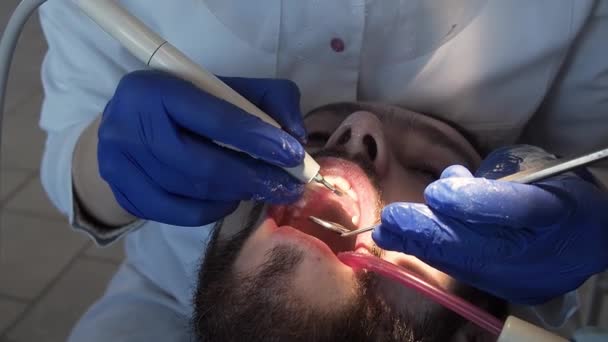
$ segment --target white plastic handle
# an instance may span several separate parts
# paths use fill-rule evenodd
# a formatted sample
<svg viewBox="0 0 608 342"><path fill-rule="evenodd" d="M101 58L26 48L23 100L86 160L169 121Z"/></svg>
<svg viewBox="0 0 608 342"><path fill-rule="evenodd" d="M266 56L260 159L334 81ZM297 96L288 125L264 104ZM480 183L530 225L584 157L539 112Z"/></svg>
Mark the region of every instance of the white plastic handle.
<svg viewBox="0 0 608 342"><path fill-rule="evenodd" d="M167 72L189 81L199 88L238 107L277 128L281 128L279 124L271 117L224 83L214 75L195 63L180 51L152 31L142 22L130 14L113 0L73 0L85 13L103 29L117 40L136 57L153 69L160 70ZM289 173L304 183L309 183L318 173L321 166L306 152L303 163L296 167L284 169ZM228 145L216 142L220 145L237 151L241 150Z"/></svg>
<svg viewBox="0 0 608 342"><path fill-rule="evenodd" d="M568 342L568 340L547 331L527 322L513 316L508 316L507 320L506 320L502 331L497 340L497 342L522 342L526 341L533 342Z"/></svg>

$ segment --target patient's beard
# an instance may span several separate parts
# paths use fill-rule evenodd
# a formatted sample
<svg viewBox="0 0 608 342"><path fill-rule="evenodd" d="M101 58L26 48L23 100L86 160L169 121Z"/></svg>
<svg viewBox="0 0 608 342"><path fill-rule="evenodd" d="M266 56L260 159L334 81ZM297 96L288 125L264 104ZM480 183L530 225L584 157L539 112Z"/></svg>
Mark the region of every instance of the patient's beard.
<svg viewBox="0 0 608 342"><path fill-rule="evenodd" d="M311 306L290 292L294 273L303 256L302 251L289 246L276 246L266 256L266 262L258 268L254 275L236 275L232 268L239 252L245 242L257 227L263 204L258 204L254 208L244 229L227 241L218 240L219 228L214 233L199 274L198 284L194 298L194 313L192 319L192 330L199 341L368 341L447 341L464 322L452 313L439 307L425 313L396 310L391 303L387 303L377 285L379 280L375 274L368 273L358 278L353 300L328 312ZM370 167L362 164L363 169L369 173Z"/></svg>
<svg viewBox="0 0 608 342"><path fill-rule="evenodd" d="M293 274L303 256L303 251L287 246L276 246L267 255L267 260L254 275L240 276L231 271L232 262L252 229L248 226L241 236L236 236L225 244L214 241L199 275L199 283L194 300L194 313L192 325L197 340L202 341L428 341L447 341L463 322L444 309L434 310L427 314L398 312L390 303L385 302L382 295L376 291L378 279L375 274L367 273L358 278L353 300L329 311L323 311L312 306L291 293Z"/></svg>
<svg viewBox="0 0 608 342"><path fill-rule="evenodd" d="M301 260L304 253L289 246L276 246L267 255L267 262L260 267L260 271L248 276L239 276L232 272L220 282L209 284L204 288L199 287L196 299L196 307L194 320L197 338L201 341L332 341L339 337L348 337L348 317L359 306L355 303L350 303L344 307L327 312L316 310L290 292L293 285L293 274Z"/></svg>

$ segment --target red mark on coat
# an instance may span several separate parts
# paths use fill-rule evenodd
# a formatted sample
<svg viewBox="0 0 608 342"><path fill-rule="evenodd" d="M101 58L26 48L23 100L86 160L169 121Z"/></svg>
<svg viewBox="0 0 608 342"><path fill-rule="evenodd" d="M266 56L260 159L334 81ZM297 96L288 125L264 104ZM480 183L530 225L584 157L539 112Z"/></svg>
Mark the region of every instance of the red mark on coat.
<svg viewBox="0 0 608 342"><path fill-rule="evenodd" d="M331 48L336 52L339 52L337 53L343 52L345 48L345 44L343 40L339 38L333 38L330 43Z"/></svg>

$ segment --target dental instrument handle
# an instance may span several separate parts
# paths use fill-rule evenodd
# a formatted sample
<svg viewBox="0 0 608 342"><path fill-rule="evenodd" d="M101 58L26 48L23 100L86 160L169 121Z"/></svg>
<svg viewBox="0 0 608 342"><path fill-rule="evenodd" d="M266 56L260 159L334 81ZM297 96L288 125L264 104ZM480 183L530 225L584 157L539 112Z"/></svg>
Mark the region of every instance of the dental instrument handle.
<svg viewBox="0 0 608 342"><path fill-rule="evenodd" d="M117 40L137 58L153 69L165 71L188 81L207 93L226 101L259 118L263 121L277 128L281 128L279 124L271 117L224 83L214 75L195 63L180 51L150 29L142 22L130 14L115 1L109 0L71 0L87 15L105 31ZM306 152L303 162L298 167L284 168L288 173L304 183L315 181L324 185L335 193L339 192L319 175L320 165ZM237 148L222 143L214 142L219 145L240 152Z"/></svg>
<svg viewBox="0 0 608 342"><path fill-rule="evenodd" d="M518 318L511 315L507 317L502 330L496 342L517 342L524 341L547 342L568 342L568 340L564 338Z"/></svg>
<svg viewBox="0 0 608 342"><path fill-rule="evenodd" d="M373 225L375 226L371 226L354 230L345 233L341 233L340 237L348 237L361 234L375 229L376 227L377 229L377 225Z"/></svg>
<svg viewBox="0 0 608 342"><path fill-rule="evenodd" d="M514 174L500 178L499 181L508 181L526 184L534 182L559 174L566 172L579 167L584 166L604 158L608 158L608 148L607 148L577 157L566 159L558 159L553 162L541 166L518 172Z"/></svg>

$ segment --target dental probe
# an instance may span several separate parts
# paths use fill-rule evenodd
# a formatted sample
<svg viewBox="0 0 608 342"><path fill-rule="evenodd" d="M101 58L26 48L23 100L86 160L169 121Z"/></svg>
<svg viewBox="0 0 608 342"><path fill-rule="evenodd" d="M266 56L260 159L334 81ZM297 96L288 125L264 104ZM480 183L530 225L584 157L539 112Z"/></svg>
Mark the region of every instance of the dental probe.
<svg viewBox="0 0 608 342"><path fill-rule="evenodd" d="M332 222L326 221L314 216L309 216L309 219L315 223L329 230L330 230L342 235L351 231L347 228L339 224Z"/></svg>
<svg viewBox="0 0 608 342"><path fill-rule="evenodd" d="M608 157L608 147L601 150L577 157L566 159L558 159L554 161L550 161L543 165L518 172L514 174L500 178L499 181L508 181L525 184L534 182L559 174L566 172L575 168L581 167L602 159Z"/></svg>
<svg viewBox="0 0 608 342"><path fill-rule="evenodd" d="M511 175L500 178L499 181L507 181L524 184L535 182L552 176L566 172L576 168L590 164L594 162L608 157L608 147L601 150L577 157L566 159L559 159L545 163L544 165L515 173ZM348 237L370 231L376 228L377 225L362 228L346 232L340 232L347 228L337 223L321 219L310 215L310 219L314 222L325 228L333 231L339 233L341 237Z"/></svg>
<svg viewBox="0 0 608 342"><path fill-rule="evenodd" d="M109 0L72 0L79 6L81 10L95 22L105 31L117 40L136 57L152 69L168 72L192 83L199 88L212 95L230 103L259 118L263 121L277 128L282 128L276 121L212 74L199 65L195 63L184 54L150 29L142 22L130 14L115 1ZM284 168L288 173L304 183L314 181L323 185L337 195L342 196L342 192L325 180L319 172L321 166L306 152L302 165L290 168ZM219 145L236 151L243 152L235 147L213 141Z"/></svg>

